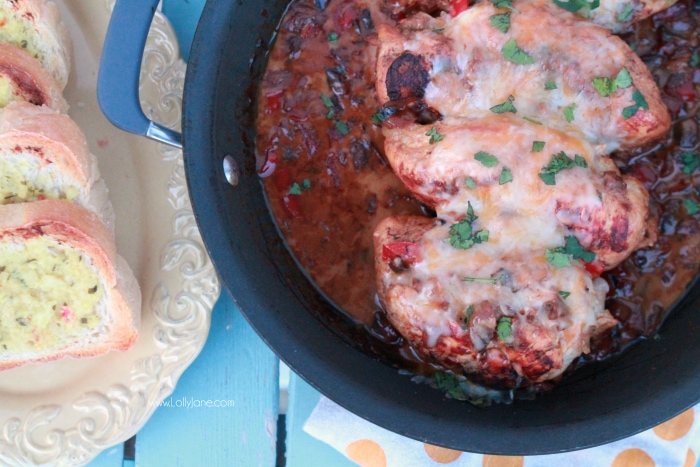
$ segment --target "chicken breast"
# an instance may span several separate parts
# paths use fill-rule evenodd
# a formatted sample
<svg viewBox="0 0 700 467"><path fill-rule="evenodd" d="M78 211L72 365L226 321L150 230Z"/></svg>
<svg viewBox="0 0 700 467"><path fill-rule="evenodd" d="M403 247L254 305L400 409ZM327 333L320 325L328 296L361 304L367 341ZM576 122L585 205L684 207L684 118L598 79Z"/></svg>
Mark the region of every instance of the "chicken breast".
<svg viewBox="0 0 700 467"><path fill-rule="evenodd" d="M475 112L510 113L581 137L597 147L595 153L604 154L620 148L629 149L652 141L670 129L670 117L651 75L642 62L624 42L609 31L557 6L548 0L513 1L513 9L497 8L490 2L481 2L452 19L445 15L436 19L421 12L399 23L398 29L382 24L379 29L380 48L377 65L377 97L381 105L400 106L413 101L421 101L444 116L472 116Z"/></svg>
<svg viewBox="0 0 700 467"><path fill-rule="evenodd" d="M374 232L378 295L391 322L417 349L450 368L464 370L472 381L497 389L507 389L534 384L557 378L577 356L588 351L591 337L614 324L615 320L604 308L604 298L609 286L601 279L592 279L579 261L557 269L539 253L526 248L513 252L498 243L483 243L471 249L455 249L445 241L450 226L434 219L411 216L400 216L384 219Z"/></svg>
<svg viewBox="0 0 700 467"><path fill-rule="evenodd" d="M385 154L393 169L404 183L417 197L437 211L440 217L453 224L465 219L469 205L478 213L480 226L491 232L489 242L500 241L506 250L515 250L526 247L544 257L546 249L555 249L563 245L566 235L573 235L584 249L595 254L593 262L598 270L614 268L633 251L653 243L657 236L656 224L649 219L649 195L639 181L629 176L623 176L608 156L594 156L593 147L585 142L559 131L518 119L515 115L487 115L480 118L447 118L430 126L413 124L385 125Z"/></svg>

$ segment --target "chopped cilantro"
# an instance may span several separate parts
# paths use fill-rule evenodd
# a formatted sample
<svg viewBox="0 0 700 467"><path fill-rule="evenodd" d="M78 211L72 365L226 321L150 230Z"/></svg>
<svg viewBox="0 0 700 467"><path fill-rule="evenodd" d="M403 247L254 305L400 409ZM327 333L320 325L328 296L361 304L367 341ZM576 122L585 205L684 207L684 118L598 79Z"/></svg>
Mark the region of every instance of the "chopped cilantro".
<svg viewBox="0 0 700 467"><path fill-rule="evenodd" d="M686 198L682 200L687 213L692 216L700 212L700 206L694 201L690 199Z"/></svg>
<svg viewBox="0 0 700 467"><path fill-rule="evenodd" d="M469 189L473 189L472 190L476 188L476 184L472 177L467 177L465 181L465 184Z"/></svg>
<svg viewBox="0 0 700 467"><path fill-rule="evenodd" d="M371 119L374 124L379 125L397 112L397 109L393 107L390 107L381 109L372 115Z"/></svg>
<svg viewBox="0 0 700 467"><path fill-rule="evenodd" d="M697 49L697 48L692 51L691 56L688 63L690 67L697 67L700 63L700 49Z"/></svg>
<svg viewBox="0 0 700 467"><path fill-rule="evenodd" d="M312 185L311 184L310 180L306 179L304 179L302 183L302 185L303 189L307 190L311 188Z"/></svg>
<svg viewBox="0 0 700 467"><path fill-rule="evenodd" d="M544 149L545 145L545 142L541 141L533 141L532 148L531 152L540 152Z"/></svg>
<svg viewBox="0 0 700 467"><path fill-rule="evenodd" d="M494 15L489 18L489 20L492 26L499 30L503 33L507 33L510 27L511 22L510 17L512 12L506 12L506 13Z"/></svg>
<svg viewBox="0 0 700 467"><path fill-rule="evenodd" d="M566 119L569 123L573 122L575 118L574 114L574 110L577 108L577 104L575 102L564 108L564 115Z"/></svg>
<svg viewBox="0 0 700 467"><path fill-rule="evenodd" d="M539 174L539 176L546 185L555 185L555 174L563 170L577 167L588 168L588 165L585 159L581 156L577 154L573 159L569 158L563 151L555 155L553 155L548 165L542 168Z"/></svg>
<svg viewBox="0 0 700 467"><path fill-rule="evenodd" d="M321 94L321 98L326 108L333 108L334 106L334 105L331 99L327 96L325 94Z"/></svg>
<svg viewBox="0 0 700 467"><path fill-rule="evenodd" d="M501 52L503 57L507 60L513 63L522 65L533 64L535 63L534 59L526 52L518 47L516 43L515 39L511 39L502 47Z"/></svg>
<svg viewBox="0 0 700 467"><path fill-rule="evenodd" d="M346 123L345 123L341 121L337 121L335 125L335 127L340 134L345 136L349 134L349 129Z"/></svg>
<svg viewBox="0 0 700 467"><path fill-rule="evenodd" d="M483 165L490 168L495 166L499 164L498 159L494 156L484 151L480 151L473 157Z"/></svg>
<svg viewBox="0 0 700 467"><path fill-rule="evenodd" d="M558 89L557 88L555 81L549 80L545 82L545 84L544 89L549 91L550 90Z"/></svg>
<svg viewBox="0 0 700 467"><path fill-rule="evenodd" d="M570 235L565 237L565 249L566 253L570 255L575 259L580 259L587 263L592 262L596 257L595 253L588 251L583 249L576 237Z"/></svg>
<svg viewBox="0 0 700 467"><path fill-rule="evenodd" d="M302 191L302 190L299 184L295 182L294 182L290 188L288 194L293 195L301 195Z"/></svg>
<svg viewBox="0 0 700 467"><path fill-rule="evenodd" d="M514 98L511 94L504 103L496 105L490 108L491 111L498 114L504 113L506 112L517 113L517 109L513 105Z"/></svg>
<svg viewBox="0 0 700 467"><path fill-rule="evenodd" d="M499 178L499 185L503 185L512 181L513 179L512 173L509 167L503 167L502 171Z"/></svg>
<svg viewBox="0 0 700 467"><path fill-rule="evenodd" d="M600 5L600 0L594 0L590 2L583 0L553 0L556 5L564 9L573 13L578 13L582 16L588 18L591 10L597 9Z"/></svg>
<svg viewBox="0 0 700 467"><path fill-rule="evenodd" d="M564 300L568 298L571 294L571 292L565 291L559 291L558 293Z"/></svg>
<svg viewBox="0 0 700 467"><path fill-rule="evenodd" d="M434 125L425 135L430 137L429 144L434 144L444 139L445 135L438 132L436 127Z"/></svg>
<svg viewBox="0 0 700 467"><path fill-rule="evenodd" d="M628 119L634 116L640 108L647 110L649 109L648 103L646 101L642 93L637 89L636 89L633 94L632 98L635 104L624 108L622 114L624 119Z"/></svg>
<svg viewBox="0 0 700 467"><path fill-rule="evenodd" d="M439 34L443 32L444 30L444 28L433 28L433 32L437 34Z"/></svg>
<svg viewBox="0 0 700 467"><path fill-rule="evenodd" d="M330 43L335 45L338 41L338 34L335 32L330 32L327 37Z"/></svg>
<svg viewBox="0 0 700 467"><path fill-rule="evenodd" d="M542 125L544 124L540 121L533 118L527 117L528 116L523 116L523 119L532 123L540 125Z"/></svg>
<svg viewBox="0 0 700 467"><path fill-rule="evenodd" d="M653 337L653 340L656 341L660 341L662 338L660 334L656 333Z"/></svg>
<svg viewBox="0 0 700 467"><path fill-rule="evenodd" d="M437 387L448 394L453 398L457 400L468 400L461 388L459 380L452 374L444 372L437 372L434 377Z"/></svg>
<svg viewBox="0 0 700 467"><path fill-rule="evenodd" d="M494 6L496 8L507 8L512 10L513 11L517 12L519 11L515 9L512 4L512 0L489 0Z"/></svg>
<svg viewBox="0 0 700 467"><path fill-rule="evenodd" d="M559 247L554 249L546 249L545 253L545 257L549 263L553 266L557 268L563 267L571 265L569 258L565 251L563 247Z"/></svg>
<svg viewBox="0 0 700 467"><path fill-rule="evenodd" d="M605 78L605 77L594 78L592 82L595 88L600 95L607 98L619 88L626 88L632 85L632 80L631 76L626 68L622 68L618 74L614 79Z"/></svg>
<svg viewBox="0 0 700 467"><path fill-rule="evenodd" d="M498 319L497 328L497 332L498 336L501 341L505 341L509 337L511 336L512 332L512 318L508 317L502 317Z"/></svg>
<svg viewBox="0 0 700 467"><path fill-rule="evenodd" d="M474 213L473 208L469 202L468 203L467 216L460 222L451 226L449 232L450 236L448 240L451 246L458 249L469 249L475 244L479 244L488 241L489 230L484 230L474 231L472 224L479 218Z"/></svg>
<svg viewBox="0 0 700 467"><path fill-rule="evenodd" d="M625 22L630 16L633 13L634 9L631 4L628 3L620 14L618 14L617 19L618 22Z"/></svg>
<svg viewBox="0 0 700 467"><path fill-rule="evenodd" d="M683 170L682 168L683 173L690 174L700 165L700 160L696 153L688 152L684 152L686 153L681 154L681 159L684 165Z"/></svg>

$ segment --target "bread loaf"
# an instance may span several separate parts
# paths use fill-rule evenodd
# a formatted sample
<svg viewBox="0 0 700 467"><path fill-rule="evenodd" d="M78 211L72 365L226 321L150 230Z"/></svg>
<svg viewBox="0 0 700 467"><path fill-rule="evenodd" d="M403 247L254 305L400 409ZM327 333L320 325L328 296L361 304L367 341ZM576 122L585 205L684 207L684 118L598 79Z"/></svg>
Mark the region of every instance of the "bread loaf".
<svg viewBox="0 0 700 467"><path fill-rule="evenodd" d="M25 101L38 106L44 105L60 112L66 113L68 106L62 94L62 89L58 82L42 67L40 62L24 50L7 43L0 43L0 107L4 107L14 101Z"/></svg>
<svg viewBox="0 0 700 467"><path fill-rule="evenodd" d="M50 361L64 356L83 357L100 355L110 350L125 350L135 342L139 323L141 298L139 288L135 278L123 259L117 255L111 234L95 215L80 207L61 200L45 200L29 203L12 204L0 206L0 326L0 371L31 362Z"/></svg>
<svg viewBox="0 0 700 467"><path fill-rule="evenodd" d="M64 199L84 207L97 214L112 230L114 222L112 206L108 199L106 185L100 177L96 159L91 153L83 132L71 118L45 107L39 107L23 102L13 102L0 111L0 204L6 204L47 199Z"/></svg>
<svg viewBox="0 0 700 467"><path fill-rule="evenodd" d="M25 50L32 56L38 60L49 73L59 83L61 91L65 87L68 79L70 67L70 58L72 46L68 30L62 22L57 6L52 2L44 0L0 0L0 42L6 42Z"/></svg>

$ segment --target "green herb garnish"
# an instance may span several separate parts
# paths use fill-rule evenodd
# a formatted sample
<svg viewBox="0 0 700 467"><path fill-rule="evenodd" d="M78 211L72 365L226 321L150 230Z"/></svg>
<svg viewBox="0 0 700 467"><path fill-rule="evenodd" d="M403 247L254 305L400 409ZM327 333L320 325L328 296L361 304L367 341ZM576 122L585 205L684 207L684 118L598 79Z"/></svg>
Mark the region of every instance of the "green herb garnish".
<svg viewBox="0 0 700 467"><path fill-rule="evenodd" d="M635 104L624 108L622 114L624 119L628 119L636 115L637 111L641 108L645 110L649 110L649 107L642 93L638 89L634 91L632 98Z"/></svg>
<svg viewBox="0 0 700 467"><path fill-rule="evenodd" d="M575 118L574 114L574 110L577 108L577 104L575 102L564 108L564 115L566 119L569 123L573 122Z"/></svg>
<svg viewBox="0 0 700 467"><path fill-rule="evenodd" d="M499 164L499 160L494 156L484 151L480 151L473 157L483 165L490 168L495 166Z"/></svg>
<svg viewBox="0 0 700 467"><path fill-rule="evenodd" d="M330 43L335 45L338 41L338 34L335 32L330 32L327 37Z"/></svg>
<svg viewBox="0 0 700 467"><path fill-rule="evenodd" d="M554 81L550 80L549 80L545 82L545 84L544 89L548 91L551 90L557 89L556 83Z"/></svg>
<svg viewBox="0 0 700 467"><path fill-rule="evenodd" d="M541 141L533 141L532 148L531 152L536 153L536 152L540 152L544 149L545 145L545 142Z"/></svg>
<svg viewBox="0 0 700 467"><path fill-rule="evenodd" d="M571 292L565 291L559 291L558 293L564 300L570 296L571 294Z"/></svg>
<svg viewBox="0 0 700 467"><path fill-rule="evenodd" d="M475 308L473 304L467 308L467 309L465 313L465 320L462 326L462 329L465 330L468 328L468 325L475 310Z"/></svg>
<svg viewBox="0 0 700 467"><path fill-rule="evenodd" d="M632 85L632 80L631 76L626 68L622 68L616 77L612 79L601 77L592 79L593 86L602 97L607 97L614 93L618 88L623 89Z"/></svg>
<svg viewBox="0 0 700 467"><path fill-rule="evenodd" d="M692 216L700 212L700 206L694 201L686 198L682 200L687 213Z"/></svg>
<svg viewBox="0 0 700 467"><path fill-rule="evenodd" d="M466 282L481 283L497 284L499 280L499 278L480 278L464 277L463 276L462 281Z"/></svg>
<svg viewBox="0 0 700 467"><path fill-rule="evenodd" d="M498 114L504 113L506 112L517 113L517 109L513 105L514 98L511 94L504 103L496 105L490 108L491 111Z"/></svg>
<svg viewBox="0 0 700 467"><path fill-rule="evenodd" d="M349 134L349 130L348 125L344 122L340 121L336 121L335 127L340 134L344 136Z"/></svg>
<svg viewBox="0 0 700 467"><path fill-rule="evenodd" d="M329 97L324 94L321 94L321 98L323 102L325 107L329 110L326 116L329 120L333 118L335 113L334 109L334 105L332 101Z"/></svg>
<svg viewBox="0 0 700 467"><path fill-rule="evenodd" d="M540 125L542 125L544 124L540 121L533 118L527 117L528 116L523 116L523 119L532 123Z"/></svg>
<svg viewBox="0 0 700 467"><path fill-rule="evenodd" d="M546 249L545 256L549 263L556 267L563 267L570 265L569 255L574 259L579 259L587 263L592 262L596 257L595 253L583 249L576 237L572 236L565 236L565 246L552 249Z"/></svg>
<svg viewBox="0 0 700 467"><path fill-rule="evenodd" d="M434 375L436 385L440 390L444 391L448 394L453 398L457 400L467 400L467 398L462 390L458 379L452 374L443 372L439 372Z"/></svg>
<svg viewBox="0 0 700 467"><path fill-rule="evenodd" d="M385 108L381 109L372 115L371 119L374 124L379 125L383 123L386 120L397 112L397 109L393 107L388 107L390 108Z"/></svg>
<svg viewBox="0 0 700 467"><path fill-rule="evenodd" d="M564 9L573 13L578 13L582 16L588 18L591 10L597 9L600 5L600 0L594 0L590 2L583 0L568 0L564 1L558 0L553 0L556 5Z"/></svg>
<svg viewBox="0 0 700 467"><path fill-rule="evenodd" d="M445 135L438 132L436 127L434 125L425 135L430 137L429 144L434 144L444 139Z"/></svg>
<svg viewBox="0 0 700 467"><path fill-rule="evenodd" d="M469 249L474 245L488 241L489 231L485 230L474 231L473 224L478 218L474 213L473 208L469 201L468 203L467 216L460 222L451 226L449 232L449 238L448 240L451 246L458 249Z"/></svg>
<svg viewBox="0 0 700 467"><path fill-rule="evenodd" d="M534 64L535 62L531 55L530 55L522 49L517 46L515 39L511 39L502 47L501 52L503 57L507 60L513 63L523 65Z"/></svg>
<svg viewBox="0 0 700 467"><path fill-rule="evenodd" d="M510 27L511 21L510 17L512 12L506 12L506 13L494 15L489 18L491 25L503 33L507 33Z"/></svg>
<svg viewBox="0 0 700 467"><path fill-rule="evenodd" d="M302 191L302 190L299 184L295 182L294 182L290 188L288 192L288 194L293 195L301 195Z"/></svg>
<svg viewBox="0 0 700 467"><path fill-rule="evenodd" d="M476 184L472 177L467 177L465 181L465 184L469 189L473 189L472 190L476 188Z"/></svg>
<svg viewBox="0 0 700 467"><path fill-rule="evenodd" d="M310 180L306 179L304 179L302 183L302 186L304 190L306 190L310 189L312 185L311 184Z"/></svg>
<svg viewBox="0 0 700 467"><path fill-rule="evenodd" d="M549 164L541 169L539 176L546 185L556 185L555 174L563 170L578 167L587 168L588 165L585 159L581 156L577 154L573 159L569 158L563 151L557 154L553 154Z"/></svg>
<svg viewBox="0 0 700 467"><path fill-rule="evenodd" d="M511 336L512 332L512 318L508 317L502 317L498 319L497 328L497 332L498 336L501 341L505 341L509 337Z"/></svg>
<svg viewBox="0 0 700 467"><path fill-rule="evenodd" d="M489 0L494 6L496 8L506 8L510 9L515 12L519 12L515 9L512 4L512 0Z"/></svg>
<svg viewBox="0 0 700 467"><path fill-rule="evenodd" d="M682 168L683 173L687 174L691 174L700 164L700 160L696 153L689 152L681 153L681 159L684 165L683 170Z"/></svg>
<svg viewBox="0 0 700 467"><path fill-rule="evenodd" d="M502 171L499 178L499 185L503 185L512 181L513 179L512 173L510 169L507 167L503 167Z"/></svg>
<svg viewBox="0 0 700 467"><path fill-rule="evenodd" d="M690 67L697 67L700 63L700 49L697 49L697 48L692 51L690 59L688 63Z"/></svg>

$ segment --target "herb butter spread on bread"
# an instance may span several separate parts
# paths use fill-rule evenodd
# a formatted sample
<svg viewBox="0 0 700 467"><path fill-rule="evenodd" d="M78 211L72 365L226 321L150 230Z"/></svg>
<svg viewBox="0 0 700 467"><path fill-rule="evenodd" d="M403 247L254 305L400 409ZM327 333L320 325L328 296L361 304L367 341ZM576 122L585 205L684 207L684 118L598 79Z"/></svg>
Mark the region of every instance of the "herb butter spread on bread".
<svg viewBox="0 0 700 467"><path fill-rule="evenodd" d="M23 102L14 102L0 110L0 204L5 204L34 201L44 199L63 199L79 205L97 214L112 230L114 222L112 206L108 198L106 185L100 176L96 159L90 150L83 132L71 118L45 107L39 107Z"/></svg>
<svg viewBox="0 0 700 467"><path fill-rule="evenodd" d="M0 42L6 42L26 51L43 65L63 89L67 83L70 67L71 40L67 29L60 19L60 15L57 7L54 3L43 0L0 0Z"/></svg>
<svg viewBox="0 0 700 467"><path fill-rule="evenodd" d="M80 207L61 200L46 200L0 206L0 330L0 371L27 363L54 360L65 356L82 357L101 355L111 350L126 350L135 342L140 318L140 290L135 278L123 259L117 255L111 233L95 215Z"/></svg>

